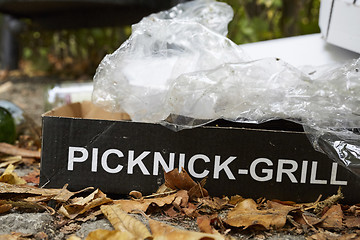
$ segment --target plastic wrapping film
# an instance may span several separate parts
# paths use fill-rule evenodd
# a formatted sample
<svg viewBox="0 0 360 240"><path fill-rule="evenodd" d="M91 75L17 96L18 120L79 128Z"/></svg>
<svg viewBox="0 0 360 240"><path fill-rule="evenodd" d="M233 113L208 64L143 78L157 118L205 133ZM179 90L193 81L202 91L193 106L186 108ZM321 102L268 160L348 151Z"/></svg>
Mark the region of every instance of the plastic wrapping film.
<svg viewBox="0 0 360 240"><path fill-rule="evenodd" d="M360 60L355 60L338 67L319 69L315 78L278 59L272 58L253 61L234 43L226 37L228 24L233 15L231 7L225 4L211 0L199 0L180 4L172 9L148 16L132 27L132 35L112 54L106 56L100 64L94 77L93 102L110 111L118 112L126 111L134 121L160 123L175 130L197 127L220 118L236 122L259 123L276 119L285 119L302 124L315 148L325 153L331 158L341 163L360 176Z"/></svg>

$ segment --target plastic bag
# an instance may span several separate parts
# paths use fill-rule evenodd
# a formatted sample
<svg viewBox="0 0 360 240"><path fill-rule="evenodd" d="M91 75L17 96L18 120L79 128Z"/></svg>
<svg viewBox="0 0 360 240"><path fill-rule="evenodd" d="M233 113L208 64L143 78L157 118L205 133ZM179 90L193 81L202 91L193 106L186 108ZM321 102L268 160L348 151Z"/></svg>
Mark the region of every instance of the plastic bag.
<svg viewBox="0 0 360 240"><path fill-rule="evenodd" d="M125 111L136 121L156 122L168 116L163 107L166 100L167 91L173 82L183 73L212 69L227 62L241 62L248 59L241 48L225 37L228 22L232 19L232 9L228 5L214 1L203 0L181 4L168 11L153 14L143 19L132 27L132 35L119 49L112 54L106 56L100 64L94 77L94 83L93 102L112 111Z"/></svg>
<svg viewBox="0 0 360 240"><path fill-rule="evenodd" d="M227 24L232 16L231 8L224 3L208 0L200 0L181 4L170 10L151 15L133 26L133 32L129 39L114 53L105 57L98 68L94 80L93 102L111 111L126 111L134 121L157 122L176 130L196 127L220 118L236 122L259 123L275 119L287 119L304 125L315 148L326 153L333 159L345 165L360 176L360 136L356 129L360 129L360 60L355 60L340 67L323 70L312 77L282 61L274 58L251 61L241 48L225 37Z"/></svg>

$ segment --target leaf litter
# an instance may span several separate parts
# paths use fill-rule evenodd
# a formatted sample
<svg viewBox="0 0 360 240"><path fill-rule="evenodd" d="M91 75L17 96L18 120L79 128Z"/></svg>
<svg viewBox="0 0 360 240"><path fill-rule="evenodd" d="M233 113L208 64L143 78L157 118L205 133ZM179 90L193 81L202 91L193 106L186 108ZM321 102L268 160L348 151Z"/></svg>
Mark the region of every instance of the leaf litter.
<svg viewBox="0 0 360 240"><path fill-rule="evenodd" d="M212 197L205 188L206 184L206 179L196 183L184 169L176 169L164 173L165 183L154 194L146 196L134 189L129 195L129 199L111 199L99 189L87 188L73 193L67 189L67 185L60 189L50 189L38 188L40 149L35 149L33 144L12 145L6 150L7 145L0 142L0 167L2 171L0 177L0 214L4 215L11 212L47 212L53 216L56 229L64 234L65 238L73 240L82 239L73 234L80 228L81 223L101 218L107 218L115 230L98 229L89 233L85 240L111 239L234 239L238 236L265 238L280 232L304 236L308 239L360 239L360 204L349 206L340 204L343 197L340 187L337 193L321 201L321 194L318 200L311 203L298 203L286 201L261 199L256 201L254 199L244 198L240 195L219 197ZM49 239L48 235L42 231L36 234L30 234L13 233L0 235L0 239ZM24 167L32 167L32 171L21 177L16 174L15 168ZM186 227L186 223L193 223L192 227Z"/></svg>

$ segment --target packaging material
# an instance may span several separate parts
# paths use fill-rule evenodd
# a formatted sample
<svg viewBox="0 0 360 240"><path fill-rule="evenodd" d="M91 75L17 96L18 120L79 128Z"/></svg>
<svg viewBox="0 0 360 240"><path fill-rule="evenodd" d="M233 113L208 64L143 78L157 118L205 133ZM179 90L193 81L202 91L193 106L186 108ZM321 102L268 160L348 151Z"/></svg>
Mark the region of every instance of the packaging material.
<svg viewBox="0 0 360 240"><path fill-rule="evenodd" d="M208 0L201 0L181 4L167 11L145 17L139 23L132 26L132 34L128 40L122 44L120 48L112 54L106 56L100 64L94 77L94 86L93 99L96 104L112 111L120 112L124 111L131 115L133 121L155 122L164 119L168 116L168 112L164 111L164 104L168 98L167 93L170 86L182 73L213 69L227 62L241 62L247 59L240 47L225 37L227 26L233 15L231 7L224 3Z"/></svg>
<svg viewBox="0 0 360 240"><path fill-rule="evenodd" d="M98 68L94 80L93 102L106 109L116 112L126 111L134 121L160 123L176 130L196 127L221 118L236 122L249 123L260 123L276 119L287 119L304 125L309 131L309 136L315 148L327 154L333 159L346 166L360 176L360 136L358 130L360 126L360 60L355 60L334 69L318 72L312 77L282 61L274 58L251 61L238 46L225 37L227 24L231 19L224 16L232 16L230 6L211 0L198 0L181 4L170 10L151 15L133 26L133 32L129 39L114 53L105 57Z"/></svg>
<svg viewBox="0 0 360 240"><path fill-rule="evenodd" d="M48 111L54 108L64 105L76 102L86 101L90 101L91 99L93 88L93 82L67 82L65 83L57 84L46 89L45 92L45 111Z"/></svg>
<svg viewBox="0 0 360 240"><path fill-rule="evenodd" d="M320 30L323 37L327 42L335 45L355 52L360 53L360 45L358 44L360 41L360 30L357 24L360 20L360 5L359 1L349 0L331 0L326 1L321 1L319 21Z"/></svg>
<svg viewBox="0 0 360 240"><path fill-rule="evenodd" d="M141 191L144 195L153 194L164 181L163 171L169 171L175 168L184 168L194 180L200 182L203 178L207 178L205 187L212 196L230 196L238 194L244 197L289 200L300 202L313 202L322 194L324 198L334 194L340 186L345 198L342 203L359 203L360 178L342 166L332 161L325 155L314 150L300 125L284 120L275 120L260 124L242 124L220 120L207 125L192 129L175 132L158 124L129 121L128 114L106 112L88 102L69 104L43 114L43 140L40 179L40 187L54 188L69 184L68 189L75 191L91 186L112 194L127 194L133 190Z"/></svg>

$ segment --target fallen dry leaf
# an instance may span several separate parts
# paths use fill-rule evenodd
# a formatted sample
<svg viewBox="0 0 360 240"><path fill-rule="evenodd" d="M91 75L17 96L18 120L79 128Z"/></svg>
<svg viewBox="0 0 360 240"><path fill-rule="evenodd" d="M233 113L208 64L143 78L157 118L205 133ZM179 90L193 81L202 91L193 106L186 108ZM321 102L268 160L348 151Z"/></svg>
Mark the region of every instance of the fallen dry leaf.
<svg viewBox="0 0 360 240"><path fill-rule="evenodd" d="M34 170L23 177L22 178L28 183L32 183L37 185L39 184L40 176L40 170L38 169L36 169Z"/></svg>
<svg viewBox="0 0 360 240"><path fill-rule="evenodd" d="M11 184L19 185L26 184L26 181L18 176L15 172L13 172L15 168L13 164L11 164L5 169L4 173L0 176L0 182Z"/></svg>
<svg viewBox="0 0 360 240"><path fill-rule="evenodd" d="M7 212L11 209L12 209L12 204L6 203L0 203L0 214Z"/></svg>
<svg viewBox="0 0 360 240"><path fill-rule="evenodd" d="M70 200L70 204L62 205L59 210L58 212L71 219L73 219L79 215L82 214L91 209L106 203L112 202L111 198L107 198L105 194L98 189L86 197L84 198L77 198Z"/></svg>
<svg viewBox="0 0 360 240"><path fill-rule="evenodd" d="M197 210L197 206L191 203L188 203L188 206L186 208L182 208L182 210L187 216L194 217L195 217L199 214L195 211Z"/></svg>
<svg viewBox="0 0 360 240"><path fill-rule="evenodd" d="M40 159L41 155L42 154L38 151L29 150L17 147L13 145L7 143L1 142L0 145L0 152L10 155L17 156L27 157L31 157L35 158Z"/></svg>
<svg viewBox="0 0 360 240"><path fill-rule="evenodd" d="M360 216L346 216L344 220L344 225L348 228L359 228L360 230Z"/></svg>
<svg viewBox="0 0 360 240"><path fill-rule="evenodd" d="M83 240L81 238L76 236L77 235L72 235L68 238L66 239L69 240Z"/></svg>
<svg viewBox="0 0 360 240"><path fill-rule="evenodd" d="M176 194L172 194L164 197L159 197L151 199L144 199L124 200L116 200L113 202L117 205L118 204L121 206L122 210L129 213L134 210L140 210L144 212L147 210L150 204L155 204L160 207L162 207L167 204L171 204L174 200L176 198Z"/></svg>
<svg viewBox="0 0 360 240"><path fill-rule="evenodd" d="M203 198L201 198L197 199L198 202L202 204L203 207L208 207L214 210L219 210L225 207L228 203L228 199L226 198L221 198L215 197L213 198L207 197Z"/></svg>
<svg viewBox="0 0 360 240"><path fill-rule="evenodd" d="M211 221L209 217L204 215L202 215L197 218L197 224L201 232L208 233L213 233L213 230L211 226Z"/></svg>
<svg viewBox="0 0 360 240"><path fill-rule="evenodd" d="M102 205L101 209L103 213L111 223L115 230L118 230L122 232L127 232L131 237L127 239L145 239L151 237L151 235L146 226L136 219L127 214L125 211L123 211L119 205Z"/></svg>
<svg viewBox="0 0 360 240"><path fill-rule="evenodd" d="M317 233L307 237L307 240L346 240L359 239L359 238L358 234L354 233L344 234L339 234L327 231L323 232L324 231Z"/></svg>
<svg viewBox="0 0 360 240"><path fill-rule="evenodd" d="M247 199L237 204L237 205L229 212L225 221L228 224L235 227L242 227L247 228L251 226L262 226L266 229L270 229L273 228L277 229L281 228L285 225L287 216L287 214L292 210L296 208L284 205L283 205L276 203L271 203L273 208L271 208L264 210L258 210L256 202L252 199Z"/></svg>
<svg viewBox="0 0 360 240"><path fill-rule="evenodd" d="M2 168L6 167L11 164L17 164L21 162L22 162L22 157L20 156L6 156L8 157L4 157L0 158L0 168Z"/></svg>
<svg viewBox="0 0 360 240"><path fill-rule="evenodd" d="M60 231L61 232L65 234L69 234L73 233L81 228L81 226L77 223L71 223L68 225L66 225L61 228Z"/></svg>
<svg viewBox="0 0 360 240"><path fill-rule="evenodd" d="M327 229L341 229L343 226L342 222L343 218L343 212L340 205L338 204L332 206L331 207L322 217L323 221L318 225L320 226Z"/></svg>
<svg viewBox="0 0 360 240"><path fill-rule="evenodd" d="M149 219L149 223L152 234L154 240L208 240L225 240L224 236L220 235L190 231L178 229L176 228L161 222L151 219Z"/></svg>
<svg viewBox="0 0 360 240"><path fill-rule="evenodd" d="M244 200L245 200L242 196L238 195L233 195L235 196L231 196L229 201L228 202L229 204L234 205L235 205Z"/></svg>
<svg viewBox="0 0 360 240"><path fill-rule="evenodd" d="M131 237L128 232L123 232L116 230L110 230L98 229L89 233L85 240L105 240L103 239L110 240L124 240L135 239Z"/></svg>
<svg viewBox="0 0 360 240"><path fill-rule="evenodd" d="M307 225L311 227L318 224L324 220L320 218L315 215L310 213L306 211L303 212L300 212L294 216L294 220L299 224L303 225Z"/></svg>
<svg viewBox="0 0 360 240"><path fill-rule="evenodd" d="M189 190L194 186L196 185L196 182L189 176L185 170L186 169L182 169L180 173L176 167L174 170L164 173L165 183L166 186L172 189Z"/></svg>
<svg viewBox="0 0 360 240"><path fill-rule="evenodd" d="M2 204L7 205L11 205L12 208L16 208L22 210L37 212L48 211L52 213L53 212L52 208L42 204L33 202L28 202L21 200L14 201L10 200L0 200L0 205Z"/></svg>
<svg viewBox="0 0 360 240"><path fill-rule="evenodd" d="M67 184L61 189L51 189L39 188L27 185L14 185L6 183L0 182L0 193L5 194L26 194L37 195L45 197L48 197L49 201L51 199L55 200L59 202L65 202L69 200L72 196L76 194L93 188L87 188L77 192L71 192L65 188L67 188Z"/></svg>
<svg viewBox="0 0 360 240"><path fill-rule="evenodd" d="M204 178L204 180L201 184L197 184L188 174L185 170L186 169L182 169L181 172L176 168L171 171L167 172L164 173L165 185L170 188L173 189L186 190L190 192L188 194L191 200L192 199L197 197L201 197L208 196L208 192L203 187L206 181Z"/></svg>

